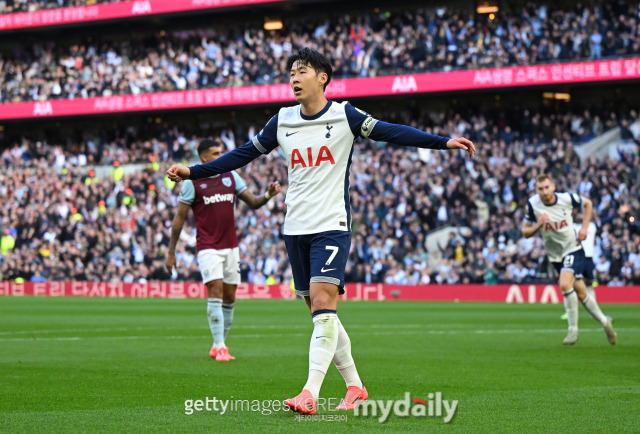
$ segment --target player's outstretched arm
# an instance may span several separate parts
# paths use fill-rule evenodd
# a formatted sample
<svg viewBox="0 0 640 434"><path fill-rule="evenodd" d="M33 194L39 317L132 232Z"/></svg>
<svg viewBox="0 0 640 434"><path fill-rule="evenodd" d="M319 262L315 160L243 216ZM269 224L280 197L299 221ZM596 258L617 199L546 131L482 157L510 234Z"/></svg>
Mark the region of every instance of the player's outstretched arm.
<svg viewBox="0 0 640 434"><path fill-rule="evenodd" d="M257 209L265 205L271 198L280 193L281 189L279 182L271 182L267 191L264 195L259 197L255 196L248 190L243 191L238 197L253 209Z"/></svg>
<svg viewBox="0 0 640 434"><path fill-rule="evenodd" d="M244 145L212 161L202 164L198 164L187 168L177 165L173 166L166 172L170 179L176 182L186 179L195 180L228 172L245 166L262 154L254 145L251 141Z"/></svg>
<svg viewBox="0 0 640 434"><path fill-rule="evenodd" d="M376 120L370 128L370 132L365 136L375 140L391 142L399 145L423 148L444 150L449 149L461 149L467 152L472 159L476 150L475 145L469 140L465 138L452 138L435 135L404 125L394 124Z"/></svg>

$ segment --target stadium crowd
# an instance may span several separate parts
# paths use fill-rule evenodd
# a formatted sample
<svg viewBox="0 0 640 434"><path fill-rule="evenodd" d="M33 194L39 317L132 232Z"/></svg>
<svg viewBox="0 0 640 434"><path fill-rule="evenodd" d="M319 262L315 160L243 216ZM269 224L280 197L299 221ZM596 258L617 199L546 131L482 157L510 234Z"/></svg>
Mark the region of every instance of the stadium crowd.
<svg viewBox="0 0 640 434"><path fill-rule="evenodd" d="M631 206L630 215L616 217L599 229L594 257L601 284L640 284L640 226L629 219L640 211L640 155L621 153L621 159L579 161L572 139L581 135L595 135L620 124L625 138L640 140L640 116L633 110L623 115L603 114L602 118L588 114L557 116L523 112L511 119L487 114L468 116L425 113L412 125L440 135L465 136L477 143L479 151L475 160L466 160L456 153L414 150L365 140L357 141L351 173L351 196L353 216L353 239L346 280L400 284L451 283L541 282L551 279L540 237L523 240L520 229L525 201L532 194L535 175L544 171L553 174L559 190L577 191L593 200L596 222L610 216L624 204ZM163 266L179 189L164 177L167 165L175 161L196 162L197 137L169 127L160 137L141 140L132 136L108 142L90 140L72 147L25 140L0 154L0 200L0 280L81 280L138 281L171 279ZM285 209L282 197L255 211L240 203L236 211L242 260L242 281L258 283L290 282L291 274L282 237ZM258 195L271 180L287 180L284 159L275 152L238 171ZM195 228L192 215L177 249L179 279L199 280L195 251ZM255 127L224 130L220 136L230 149L254 135ZM438 228L451 232L449 240L427 251L424 240ZM411 124L409 110L380 118ZM105 177L95 176L101 164L113 168ZM126 163L138 163L137 169L128 174Z"/></svg>
<svg viewBox="0 0 640 434"><path fill-rule="evenodd" d="M457 69L525 65L546 62L640 55L639 14L637 2L601 2L588 7L581 3L560 10L554 6L529 4L516 11L500 11L493 20L472 11L462 12L446 8L418 9L395 13L382 11L350 15L341 13L333 17L310 16L303 20L287 23L281 32L268 32L249 24L233 25L220 24L206 29L162 32L158 34L115 39L93 35L90 39L64 44L45 41L0 54L0 103L11 102L131 94L214 87L230 87L287 82L286 60L288 55L306 45L327 53L334 67L336 77L357 77Z"/></svg>

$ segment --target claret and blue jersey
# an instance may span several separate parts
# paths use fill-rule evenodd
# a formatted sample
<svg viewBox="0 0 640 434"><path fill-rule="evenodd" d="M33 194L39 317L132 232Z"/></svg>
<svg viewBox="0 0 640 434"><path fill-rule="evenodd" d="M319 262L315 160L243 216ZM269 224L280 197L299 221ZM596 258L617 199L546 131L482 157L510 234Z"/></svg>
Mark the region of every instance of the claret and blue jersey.
<svg viewBox="0 0 640 434"><path fill-rule="evenodd" d="M179 198L180 202L191 206L195 215L197 228L196 247L197 251L212 249L218 250L238 247L238 242L235 227L235 217L234 213L236 196L247 190L246 184L235 171L218 176L208 177L195 182L187 180L183 183Z"/></svg>

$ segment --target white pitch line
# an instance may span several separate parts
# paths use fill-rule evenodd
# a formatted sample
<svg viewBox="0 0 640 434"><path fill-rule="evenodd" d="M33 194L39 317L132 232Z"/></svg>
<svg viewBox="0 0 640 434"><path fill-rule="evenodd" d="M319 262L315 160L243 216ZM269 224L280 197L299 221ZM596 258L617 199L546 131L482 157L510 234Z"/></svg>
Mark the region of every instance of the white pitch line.
<svg viewBox="0 0 640 434"><path fill-rule="evenodd" d="M28 334L75 333L87 333L116 331L147 330L163 331L176 330L199 330L203 327L184 326L168 327L138 326L139 327L85 328L63 329L44 329L9 331L0 331L0 336L6 336ZM421 329L428 328L428 325L418 324L374 324L370 325L364 324L347 324L348 330L357 329ZM233 330L288 330L292 327L284 325L268 325L234 325ZM308 330L312 330L311 323ZM459 327L457 329L464 330Z"/></svg>
<svg viewBox="0 0 640 434"><path fill-rule="evenodd" d="M159 330L163 331L174 330L200 330L202 327L189 327L185 326L167 327L152 327L148 326L142 327L116 327L112 328L68 329L23 330L15 331L0 331L0 336L5 336L27 334L42 334L87 332L91 333L96 332L125 331L136 330ZM379 325L348 325L349 329L360 328L364 328L369 329L373 328L396 329L404 329L423 328L428 326L416 324ZM288 330L291 326L279 325L238 325L233 327L234 330L263 330L267 329L271 330L276 329ZM309 329L312 330L311 323Z"/></svg>
<svg viewBox="0 0 640 434"><path fill-rule="evenodd" d="M48 329L42 330L38 329L34 330L5 331L0 331L0 335L9 335L30 334L35 333L39 334L62 333L89 332L99 332L118 331L141 330L160 330L156 327L143 327L139 326L137 327L118 327L102 328L64 329Z"/></svg>
<svg viewBox="0 0 640 434"><path fill-rule="evenodd" d="M0 338L0 342L42 341L70 341L93 340L136 340L189 339L202 339L204 336L186 335L165 336L159 335L152 335L150 336L89 336L81 337L77 336L73 337L36 337L14 338ZM480 334L486 335L497 334L540 334L563 333L564 329L523 329L497 330L416 330L403 333L430 335L447 335ZM278 337L302 337L309 336L309 333L288 333L286 334L256 334L234 335L232 339L253 338ZM617 331L633 332L640 331L640 328L618 328ZM591 328L589 329L581 329L580 332L602 332L602 328ZM385 332L376 333L376 335L395 335L398 333L389 331Z"/></svg>

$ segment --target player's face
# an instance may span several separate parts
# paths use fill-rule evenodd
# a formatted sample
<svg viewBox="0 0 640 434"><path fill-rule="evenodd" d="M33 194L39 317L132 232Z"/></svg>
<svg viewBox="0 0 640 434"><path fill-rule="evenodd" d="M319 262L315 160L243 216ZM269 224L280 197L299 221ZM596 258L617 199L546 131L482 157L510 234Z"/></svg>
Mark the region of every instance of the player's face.
<svg viewBox="0 0 640 434"><path fill-rule="evenodd" d="M214 160L218 158L222 155L222 147L220 146L214 146L207 149L200 154L200 156L202 163L206 163Z"/></svg>
<svg viewBox="0 0 640 434"><path fill-rule="evenodd" d="M300 63L300 61L296 61L292 66L290 73L290 85L297 101L301 103L312 100L320 95L322 95L324 91L324 84L327 79L327 73L318 73L310 66Z"/></svg>
<svg viewBox="0 0 640 434"><path fill-rule="evenodd" d="M554 199L555 186L554 183L547 179L536 183L536 190L539 195L544 203L549 204L553 203Z"/></svg>

